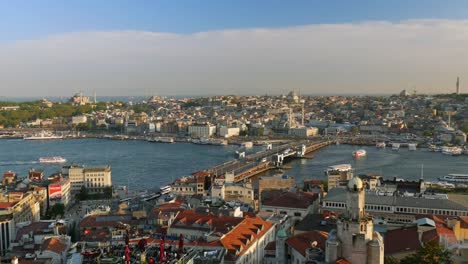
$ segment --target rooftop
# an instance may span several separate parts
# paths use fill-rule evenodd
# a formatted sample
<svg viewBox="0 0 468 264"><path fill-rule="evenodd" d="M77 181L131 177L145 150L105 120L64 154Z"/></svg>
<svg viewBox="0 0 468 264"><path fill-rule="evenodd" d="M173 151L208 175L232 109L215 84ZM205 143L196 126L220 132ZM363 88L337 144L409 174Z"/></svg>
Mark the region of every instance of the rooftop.
<svg viewBox="0 0 468 264"><path fill-rule="evenodd" d="M457 203L450 200L440 199L431 199L412 197L386 196L382 196L376 195L371 192L366 192L365 200L366 204L379 205L385 205L406 207L435 209L467 211L468 207ZM324 201L342 202L346 202L346 192L339 188L332 188L324 199Z"/></svg>
<svg viewBox="0 0 468 264"><path fill-rule="evenodd" d="M286 242L291 248L293 248L298 252L305 257L307 248L308 248L312 247L312 243L314 242L318 243L315 246L325 251L325 247L326 241L328 237L328 233L327 232L319 231L308 231L310 232L301 233L287 239Z"/></svg>
<svg viewBox="0 0 468 264"><path fill-rule="evenodd" d="M286 192L279 190L270 190L262 192L262 206L284 207L289 208L308 208L318 198L317 194L302 192L292 193L294 192Z"/></svg>

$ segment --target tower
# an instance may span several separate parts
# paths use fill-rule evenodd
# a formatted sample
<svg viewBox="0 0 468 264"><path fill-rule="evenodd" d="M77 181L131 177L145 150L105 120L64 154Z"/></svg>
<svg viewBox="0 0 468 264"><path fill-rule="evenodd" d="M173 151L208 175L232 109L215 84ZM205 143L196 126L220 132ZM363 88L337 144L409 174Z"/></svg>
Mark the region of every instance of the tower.
<svg viewBox="0 0 468 264"><path fill-rule="evenodd" d="M459 95L460 93L460 89L459 85L460 85L459 81L459 77L457 77L456 88L456 94Z"/></svg>
<svg viewBox="0 0 468 264"><path fill-rule="evenodd" d="M336 232L331 232L326 244L326 262L333 263L337 258L342 257L353 263L382 264L384 256L383 239L378 233L373 231L373 219L365 213L365 189L362 181L358 176L354 176L348 182L346 190L346 212L337 220L337 228Z"/></svg>
<svg viewBox="0 0 468 264"><path fill-rule="evenodd" d="M279 264L286 264L286 256L285 245L287 237L286 231L284 229L280 229L277 233L276 238L276 263Z"/></svg>

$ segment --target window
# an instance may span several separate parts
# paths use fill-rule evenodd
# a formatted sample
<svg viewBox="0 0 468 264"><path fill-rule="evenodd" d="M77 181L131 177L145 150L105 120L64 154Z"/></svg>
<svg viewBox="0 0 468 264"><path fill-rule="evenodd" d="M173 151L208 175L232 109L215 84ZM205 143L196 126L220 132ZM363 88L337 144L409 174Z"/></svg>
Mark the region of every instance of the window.
<svg viewBox="0 0 468 264"><path fill-rule="evenodd" d="M299 212L295 212L294 215L294 216L299 217L303 215Z"/></svg>

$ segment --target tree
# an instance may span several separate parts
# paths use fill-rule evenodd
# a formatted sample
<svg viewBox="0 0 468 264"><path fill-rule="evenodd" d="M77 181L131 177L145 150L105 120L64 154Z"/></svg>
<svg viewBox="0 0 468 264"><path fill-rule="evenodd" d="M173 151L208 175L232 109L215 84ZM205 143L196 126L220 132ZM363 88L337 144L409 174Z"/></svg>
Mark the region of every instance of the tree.
<svg viewBox="0 0 468 264"><path fill-rule="evenodd" d="M461 129L464 133L468 133L468 123L466 124L464 124Z"/></svg>
<svg viewBox="0 0 468 264"><path fill-rule="evenodd" d="M46 217L52 219L57 217L58 216L64 217L63 216L65 213L65 208L64 204L60 203L56 203L51 207L49 209L46 213Z"/></svg>
<svg viewBox="0 0 468 264"><path fill-rule="evenodd" d="M411 264L415 263L424 264L438 264L451 263L450 257L451 253L443 248L436 239L432 241L428 242L421 248L417 250L417 252L404 258L400 262L400 264Z"/></svg>
<svg viewBox="0 0 468 264"><path fill-rule="evenodd" d="M399 264L400 262L395 258L391 256L385 256L384 259L384 264Z"/></svg>
<svg viewBox="0 0 468 264"><path fill-rule="evenodd" d="M112 198L113 190L112 192L112 187L105 187L104 190L104 194L105 198L111 199Z"/></svg>
<svg viewBox="0 0 468 264"><path fill-rule="evenodd" d="M87 189L85 188L87 187L82 186L79 193L77 195L77 199L80 200L84 200L88 199L89 194Z"/></svg>

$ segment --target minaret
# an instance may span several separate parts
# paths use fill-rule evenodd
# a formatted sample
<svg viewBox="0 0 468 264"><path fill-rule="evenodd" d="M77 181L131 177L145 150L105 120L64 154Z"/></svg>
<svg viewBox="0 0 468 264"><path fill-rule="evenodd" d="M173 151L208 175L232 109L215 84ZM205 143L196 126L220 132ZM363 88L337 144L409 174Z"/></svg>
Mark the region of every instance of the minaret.
<svg viewBox="0 0 468 264"><path fill-rule="evenodd" d="M284 229L280 229L277 233L276 238L276 263L279 264L286 264L286 254L285 245L287 237L286 231Z"/></svg>
<svg viewBox="0 0 468 264"><path fill-rule="evenodd" d="M456 88L456 94L459 95L460 93L460 89L459 85L460 85L459 81L459 77L457 77Z"/></svg>
<svg viewBox="0 0 468 264"><path fill-rule="evenodd" d="M94 89L94 104L98 103L97 102L96 97L96 92Z"/></svg>

